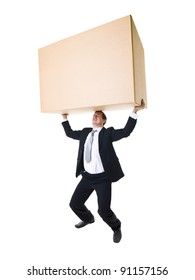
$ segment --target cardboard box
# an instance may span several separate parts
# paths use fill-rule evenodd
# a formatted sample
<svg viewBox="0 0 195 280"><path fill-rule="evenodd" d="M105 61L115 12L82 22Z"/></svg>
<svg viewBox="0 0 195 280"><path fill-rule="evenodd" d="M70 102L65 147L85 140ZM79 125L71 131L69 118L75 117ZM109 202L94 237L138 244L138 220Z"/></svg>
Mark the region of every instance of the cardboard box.
<svg viewBox="0 0 195 280"><path fill-rule="evenodd" d="M140 104L142 97L147 106L146 91L144 55L144 50L133 20L131 16L127 16L73 36L39 49L40 90L41 112L60 113L81 112L79 111L94 110L120 109L136 104Z"/></svg>

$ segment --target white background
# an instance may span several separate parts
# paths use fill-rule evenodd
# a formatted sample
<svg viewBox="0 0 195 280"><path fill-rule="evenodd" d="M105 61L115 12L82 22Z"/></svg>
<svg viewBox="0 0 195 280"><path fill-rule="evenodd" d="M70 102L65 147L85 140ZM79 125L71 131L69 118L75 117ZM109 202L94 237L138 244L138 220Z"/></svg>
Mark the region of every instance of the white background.
<svg viewBox="0 0 195 280"><path fill-rule="evenodd" d="M77 0L65 1L56 0L12 1L7 0L0 3L0 26L1 32L0 55L0 172L0 211L1 219L0 242L1 266L0 273L1 279L39 279L38 276L27 276L27 269L33 266L40 268L48 267L57 268L79 268L83 265L88 268L109 268L119 270L110 276L97 276L104 279L194 279L194 215L195 211L194 200L194 159L195 155L194 144L194 96L195 92L194 79L195 51L194 30L195 22L193 1L117 0L81 1ZM65 137L61 124L61 116L53 114L40 114L39 86L38 49L49 44L97 26L130 14L132 15L143 43L145 55L148 101L148 109L140 112L137 127L130 137L114 144L126 177L113 185L113 194L112 207L122 222L123 239L118 245L112 242L112 232L97 214L97 205L95 193L88 201L87 205L95 215L96 223L80 230L75 229L74 225L78 220L69 207L69 201L79 178L75 178L75 172L78 143ZM120 266L168 266L169 276L120 276ZM127 111L107 112L108 120L107 126L123 127L132 108ZM91 114L69 116L73 128L77 129L91 124ZM72 279L74 276L48 276L43 279ZM94 276L80 277L76 279L98 279Z"/></svg>

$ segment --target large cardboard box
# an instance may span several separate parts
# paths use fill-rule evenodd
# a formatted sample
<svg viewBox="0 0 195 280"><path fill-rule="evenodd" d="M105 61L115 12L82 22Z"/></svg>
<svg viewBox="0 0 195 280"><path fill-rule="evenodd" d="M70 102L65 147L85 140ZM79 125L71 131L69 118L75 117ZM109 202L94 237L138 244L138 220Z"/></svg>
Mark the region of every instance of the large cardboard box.
<svg viewBox="0 0 195 280"><path fill-rule="evenodd" d="M134 104L140 104L142 97L147 105L146 92L144 50L133 20L131 16L127 16L73 36L39 49L40 90L41 112L60 113L79 112L83 110L100 110L113 109L117 108L121 109Z"/></svg>

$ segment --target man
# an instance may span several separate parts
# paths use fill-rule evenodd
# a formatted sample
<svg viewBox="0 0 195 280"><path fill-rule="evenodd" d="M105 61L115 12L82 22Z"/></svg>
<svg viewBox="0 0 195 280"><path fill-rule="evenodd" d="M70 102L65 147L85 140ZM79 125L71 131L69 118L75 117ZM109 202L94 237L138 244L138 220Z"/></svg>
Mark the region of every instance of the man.
<svg viewBox="0 0 195 280"><path fill-rule="evenodd" d="M96 111L93 116L92 122L93 128L85 128L81 130L72 130L72 129L67 118L67 114L63 114L63 120L62 124L67 136L73 139L79 140L79 147L76 171L76 177L82 174L82 178L77 186L70 201L70 207L81 220L78 224L75 225L76 228L81 228L94 222L94 217L84 204L95 189L98 199L98 212L101 217L113 231L113 241L116 243L120 242L122 236L121 229L121 223L120 221L110 207L111 203L111 184L121 179L124 175L112 143L130 135L136 125L137 119L137 111L145 107L143 99L140 106L135 106L132 113L123 129L114 129L113 127L105 128L104 126L106 122L106 115L101 111Z"/></svg>

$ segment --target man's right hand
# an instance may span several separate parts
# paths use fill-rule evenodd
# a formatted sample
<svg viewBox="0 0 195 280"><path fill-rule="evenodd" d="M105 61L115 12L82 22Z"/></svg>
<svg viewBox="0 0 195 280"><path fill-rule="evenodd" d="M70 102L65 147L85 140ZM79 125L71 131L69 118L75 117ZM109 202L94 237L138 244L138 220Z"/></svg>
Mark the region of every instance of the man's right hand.
<svg viewBox="0 0 195 280"><path fill-rule="evenodd" d="M67 120L67 118L68 114L66 113L64 114L62 114L63 119L66 120Z"/></svg>

